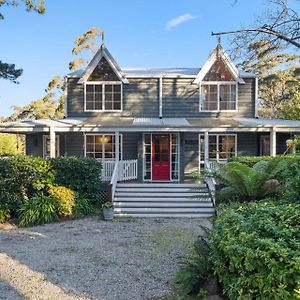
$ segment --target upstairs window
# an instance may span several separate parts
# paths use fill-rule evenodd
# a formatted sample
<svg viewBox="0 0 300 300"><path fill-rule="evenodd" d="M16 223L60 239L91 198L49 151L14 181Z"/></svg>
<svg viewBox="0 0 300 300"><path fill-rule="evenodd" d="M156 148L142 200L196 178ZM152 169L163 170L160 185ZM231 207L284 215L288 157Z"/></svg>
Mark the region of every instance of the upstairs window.
<svg viewBox="0 0 300 300"><path fill-rule="evenodd" d="M226 65L222 60L217 60L212 66L208 72L205 76L201 84L200 89L200 111L228 111L237 109L237 83L234 78L230 71Z"/></svg>
<svg viewBox="0 0 300 300"><path fill-rule="evenodd" d="M99 63L89 77L85 84L85 89L84 93L85 97L85 111L118 111L122 110L122 83L109 64L103 56Z"/></svg>

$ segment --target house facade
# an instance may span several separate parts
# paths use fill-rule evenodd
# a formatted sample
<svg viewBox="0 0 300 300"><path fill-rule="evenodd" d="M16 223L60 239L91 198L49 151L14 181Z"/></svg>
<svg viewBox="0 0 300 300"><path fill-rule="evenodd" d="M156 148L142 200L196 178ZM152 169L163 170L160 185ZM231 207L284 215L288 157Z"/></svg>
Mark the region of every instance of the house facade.
<svg viewBox="0 0 300 300"><path fill-rule="evenodd" d="M261 119L257 117L258 89L258 82L255 75L238 70L219 43L202 68L120 68L103 43L85 70L77 71L67 75L65 79L65 118L54 120L28 120L0 124L0 132L20 133L26 135L26 154L53 157L63 155L88 156L102 161L105 168L104 179L109 180L112 175L115 162L123 162L127 177L142 182L183 182L189 178L193 172L201 170L206 161L216 160L224 163L230 156L251 155L273 155L282 154L286 149L286 141L300 130L300 121Z"/></svg>

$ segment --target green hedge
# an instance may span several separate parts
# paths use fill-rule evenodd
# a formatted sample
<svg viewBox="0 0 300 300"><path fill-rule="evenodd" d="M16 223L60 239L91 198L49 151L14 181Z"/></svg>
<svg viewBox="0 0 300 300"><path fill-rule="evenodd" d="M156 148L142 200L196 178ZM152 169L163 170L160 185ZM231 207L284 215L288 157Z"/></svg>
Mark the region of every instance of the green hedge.
<svg viewBox="0 0 300 300"><path fill-rule="evenodd" d="M44 159L40 157L34 157L21 155L19 156L14 156L0 160L0 207L6 206L11 217L19 217L19 209L31 199L37 195L49 195L49 189L54 186L63 186L75 191L80 199L84 198L90 201L94 201L98 199L101 188L101 163L91 158L67 157L61 157L53 159Z"/></svg>
<svg viewBox="0 0 300 300"><path fill-rule="evenodd" d="M275 159L282 159L287 160L291 162L299 161L300 160L300 156L298 155L289 155L285 156L279 156L275 157L267 156L238 156L229 158L228 162L237 162L245 164L251 167L258 162L263 160L266 161L267 161Z"/></svg>
<svg viewBox="0 0 300 300"><path fill-rule="evenodd" d="M236 204L226 208L216 220L210 235L211 257L214 269L224 287L226 293L230 299L296 299L296 290L300 289L300 220L300 204L278 203L270 201L264 201L240 205Z"/></svg>

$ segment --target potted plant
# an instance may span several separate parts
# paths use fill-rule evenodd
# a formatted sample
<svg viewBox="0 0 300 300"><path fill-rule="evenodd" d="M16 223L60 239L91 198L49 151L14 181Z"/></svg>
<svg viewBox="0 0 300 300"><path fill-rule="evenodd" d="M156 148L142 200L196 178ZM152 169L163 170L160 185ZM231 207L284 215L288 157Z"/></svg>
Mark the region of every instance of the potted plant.
<svg viewBox="0 0 300 300"><path fill-rule="evenodd" d="M102 205L103 215L104 220L113 220L114 214L113 203L111 202L106 202Z"/></svg>

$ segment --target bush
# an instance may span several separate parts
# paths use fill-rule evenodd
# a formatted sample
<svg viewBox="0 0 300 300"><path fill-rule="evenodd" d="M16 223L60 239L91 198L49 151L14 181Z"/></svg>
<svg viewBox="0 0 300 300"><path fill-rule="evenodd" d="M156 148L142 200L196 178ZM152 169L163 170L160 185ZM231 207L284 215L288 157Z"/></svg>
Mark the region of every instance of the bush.
<svg viewBox="0 0 300 300"><path fill-rule="evenodd" d="M4 223L8 221L10 217L10 212L7 206L3 204L0 204L0 223Z"/></svg>
<svg viewBox="0 0 300 300"><path fill-rule="evenodd" d="M92 158L66 157L60 157L51 160L53 166L56 171L56 177L55 182L59 185L67 187L79 193L80 196L88 198L90 200L98 200L101 187L101 163Z"/></svg>
<svg viewBox="0 0 300 300"><path fill-rule="evenodd" d="M298 160L298 161L291 164L289 164L289 169L285 172L288 173L284 191L283 195L288 201L292 202L296 202L300 203L300 160Z"/></svg>
<svg viewBox="0 0 300 300"><path fill-rule="evenodd" d="M227 207L216 220L210 235L211 257L215 272L224 286L225 291L230 299L295 299L295 293L300 287L300 261L299 257L300 243L299 239L300 233L300 205L267 201L255 202L241 205L235 204Z"/></svg>
<svg viewBox="0 0 300 300"><path fill-rule="evenodd" d="M75 206L74 208L74 212L75 216L81 216L93 214L95 211L94 207L90 200L86 199L87 198L81 197L80 196L76 198Z"/></svg>
<svg viewBox="0 0 300 300"><path fill-rule="evenodd" d="M282 173L287 167L287 162L284 160L273 159L275 160L263 161L256 163L252 168L246 165L238 162L230 162L222 167L216 174L222 185L218 195L218 200L222 202L236 201L236 200L241 202L261 199L267 195L276 192L277 188L270 188L271 180L276 179L281 179ZM276 181L278 186L280 184Z"/></svg>
<svg viewBox="0 0 300 300"><path fill-rule="evenodd" d="M54 198L47 196L35 196L30 198L27 202L23 204L19 210L19 225L24 227L34 225L43 224L51 222L58 220L58 215L57 202Z"/></svg>
<svg viewBox="0 0 300 300"><path fill-rule="evenodd" d="M228 162L238 162L244 164L245 164L250 167L252 167L257 163L261 161L268 161L276 159L284 160L290 163L293 162L298 161L300 160L300 156L298 155L288 155L286 156L279 156L275 157L267 156L238 156L229 158Z"/></svg>
<svg viewBox="0 0 300 300"><path fill-rule="evenodd" d="M204 238L200 238L194 245L192 254L188 258L184 267L180 271L176 273L174 282L179 285L178 293L181 298L185 299L185 297L191 294L196 294L201 293L201 288L208 278L213 276L212 264L209 258L210 254L209 246L207 242Z"/></svg>
<svg viewBox="0 0 300 300"><path fill-rule="evenodd" d="M58 187L53 187L49 189L48 194L57 201L57 206L59 214L63 216L68 216L72 215L75 204L76 196L75 192L68 188L61 186L56 186Z"/></svg>
<svg viewBox="0 0 300 300"><path fill-rule="evenodd" d="M54 171L50 162L39 157L33 157L21 155L4 159L0 159L0 198L2 202L7 204L14 214L15 214L22 203L27 199L39 192L44 192L53 184L55 176L54 175Z"/></svg>

